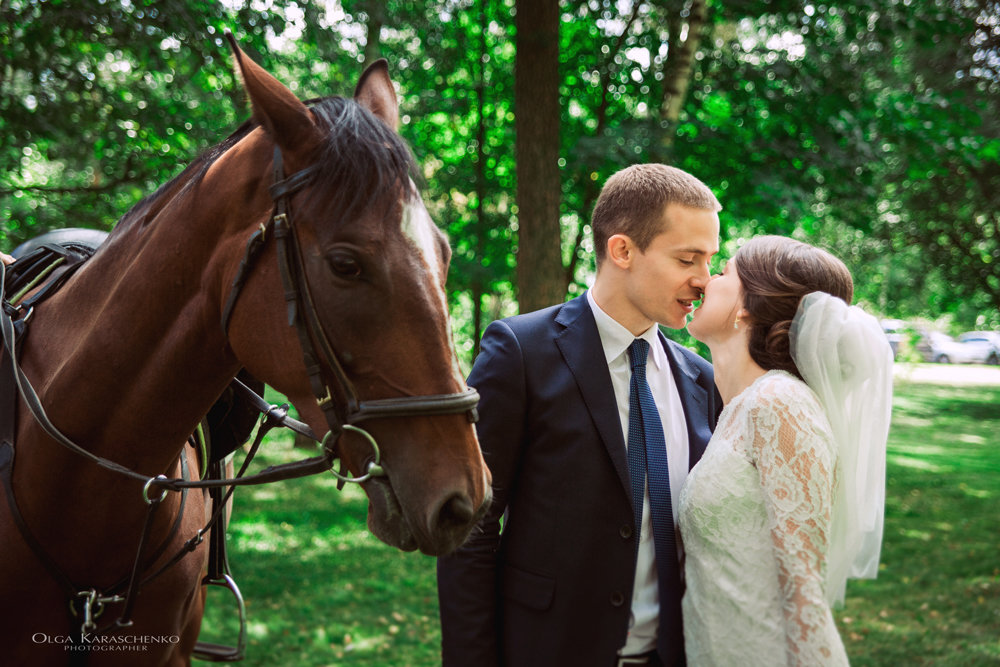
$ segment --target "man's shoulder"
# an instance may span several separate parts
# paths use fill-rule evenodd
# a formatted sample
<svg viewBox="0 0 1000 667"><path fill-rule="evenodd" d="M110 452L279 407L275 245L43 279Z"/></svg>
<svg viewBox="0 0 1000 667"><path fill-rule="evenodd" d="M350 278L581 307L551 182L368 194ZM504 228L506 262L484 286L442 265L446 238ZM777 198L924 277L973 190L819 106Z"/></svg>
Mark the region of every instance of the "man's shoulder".
<svg viewBox="0 0 1000 667"><path fill-rule="evenodd" d="M522 370L547 368L549 373L560 354L559 338L566 328L566 318L573 319L573 309L579 307L578 299L534 311L494 321L485 330L480 343L480 352L475 361L469 383L482 382L485 375L505 375Z"/></svg>
<svg viewBox="0 0 1000 667"><path fill-rule="evenodd" d="M573 320L581 314L584 308L589 308L585 297L578 297L569 301L526 313L508 317L493 323L495 325L499 323L506 326L517 335L528 334L533 334L543 330L550 330L557 322L565 324L569 320Z"/></svg>

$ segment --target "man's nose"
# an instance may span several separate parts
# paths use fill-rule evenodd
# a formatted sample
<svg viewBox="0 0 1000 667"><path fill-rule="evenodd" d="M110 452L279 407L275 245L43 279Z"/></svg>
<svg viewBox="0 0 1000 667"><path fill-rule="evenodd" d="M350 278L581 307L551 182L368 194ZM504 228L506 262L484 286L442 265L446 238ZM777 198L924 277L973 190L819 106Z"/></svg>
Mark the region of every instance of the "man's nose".
<svg viewBox="0 0 1000 667"><path fill-rule="evenodd" d="M700 266L696 272L696 274L691 281L693 285L700 288L704 288L713 277L710 272L708 263Z"/></svg>

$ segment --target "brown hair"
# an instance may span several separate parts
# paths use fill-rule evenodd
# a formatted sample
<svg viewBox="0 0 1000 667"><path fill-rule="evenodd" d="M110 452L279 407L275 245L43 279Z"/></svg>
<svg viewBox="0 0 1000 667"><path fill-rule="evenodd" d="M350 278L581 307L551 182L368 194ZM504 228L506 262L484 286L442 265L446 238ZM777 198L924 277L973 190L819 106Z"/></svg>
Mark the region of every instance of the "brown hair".
<svg viewBox="0 0 1000 667"><path fill-rule="evenodd" d="M802 298L813 291L825 292L850 304L853 296L853 279L843 262L825 250L785 237L773 236L761 236L752 239L742 246L733 257L734 266L742 286L742 299L750 329L749 352L752 359L765 370L782 369L801 377L790 352L789 330Z"/></svg>
<svg viewBox="0 0 1000 667"><path fill-rule="evenodd" d="M693 208L719 212L722 207L713 193L703 182L683 170L661 164L640 164L628 167L612 175L605 184L595 206L592 217L592 226L597 264L601 264L604 258L608 239L615 234L623 234L629 237L644 252L654 238L663 231L661 223L667 205L674 203Z"/></svg>

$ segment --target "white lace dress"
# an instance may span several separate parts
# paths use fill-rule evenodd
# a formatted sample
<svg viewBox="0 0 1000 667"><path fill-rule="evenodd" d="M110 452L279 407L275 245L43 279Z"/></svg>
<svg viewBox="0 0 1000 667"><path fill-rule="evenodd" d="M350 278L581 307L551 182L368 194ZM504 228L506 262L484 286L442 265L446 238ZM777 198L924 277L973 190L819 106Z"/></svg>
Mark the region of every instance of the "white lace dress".
<svg viewBox="0 0 1000 667"><path fill-rule="evenodd" d="M844 665L849 664L823 589L832 492L836 468L834 448L827 418L812 389L787 372L770 370L727 405L704 455L691 472L682 490L679 508L679 525L685 553L686 593L682 601L687 661L691 667L717 666Z"/></svg>

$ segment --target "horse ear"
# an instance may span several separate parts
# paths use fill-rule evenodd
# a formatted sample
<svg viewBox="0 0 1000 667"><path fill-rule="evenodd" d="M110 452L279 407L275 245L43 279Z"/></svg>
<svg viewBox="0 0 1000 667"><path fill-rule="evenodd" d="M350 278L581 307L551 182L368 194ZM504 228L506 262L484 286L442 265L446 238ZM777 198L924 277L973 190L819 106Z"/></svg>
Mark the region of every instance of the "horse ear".
<svg viewBox="0 0 1000 667"><path fill-rule="evenodd" d="M231 45L237 66L237 70L251 103L253 116L281 147L291 152L309 148L321 139L321 135L308 108L285 86L252 60L241 50L231 32L227 30L225 34Z"/></svg>
<svg viewBox="0 0 1000 667"><path fill-rule="evenodd" d="M369 110L393 130L398 132L399 120L399 104L388 71L388 62L384 59L379 59L367 68L362 75L357 85L354 96L356 101Z"/></svg>

